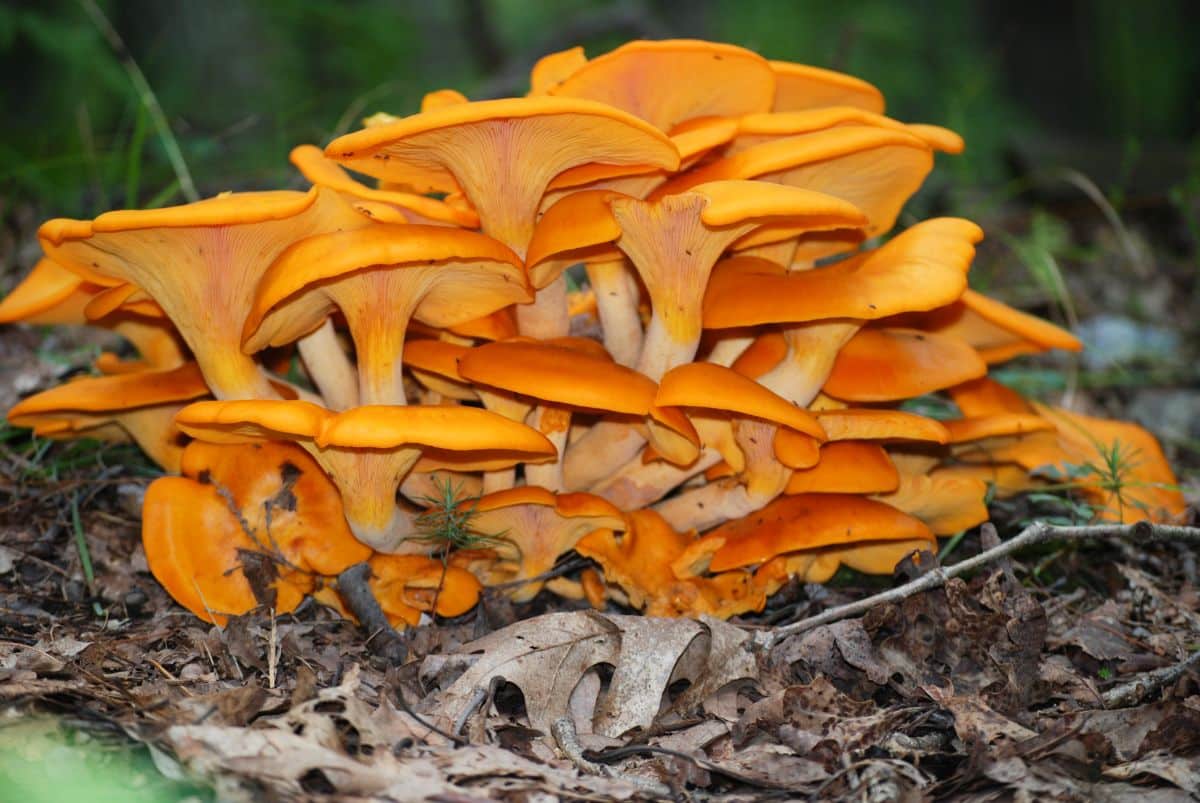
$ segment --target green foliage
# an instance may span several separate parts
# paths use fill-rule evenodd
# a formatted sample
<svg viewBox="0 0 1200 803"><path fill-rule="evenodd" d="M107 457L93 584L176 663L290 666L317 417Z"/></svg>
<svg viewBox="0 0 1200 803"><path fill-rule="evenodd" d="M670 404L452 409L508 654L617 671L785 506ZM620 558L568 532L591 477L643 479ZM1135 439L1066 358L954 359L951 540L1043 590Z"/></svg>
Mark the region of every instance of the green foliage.
<svg viewBox="0 0 1200 803"><path fill-rule="evenodd" d="M491 547L503 542L505 533L486 534L479 532L474 525L479 497L466 495L461 483L435 477L433 481L438 495L422 498L428 508L416 518L417 540L433 545L435 553L445 556L453 550Z"/></svg>

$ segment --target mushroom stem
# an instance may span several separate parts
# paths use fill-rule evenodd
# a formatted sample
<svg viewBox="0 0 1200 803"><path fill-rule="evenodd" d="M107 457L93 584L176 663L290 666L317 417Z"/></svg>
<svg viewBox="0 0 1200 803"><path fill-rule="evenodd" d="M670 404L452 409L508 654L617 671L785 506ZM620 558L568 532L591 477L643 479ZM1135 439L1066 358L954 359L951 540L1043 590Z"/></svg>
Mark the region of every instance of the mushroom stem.
<svg viewBox="0 0 1200 803"><path fill-rule="evenodd" d="M524 471L526 484L532 486L539 486L556 493L564 490L563 457L569 432L570 412L542 404L535 412L532 426L546 436L555 447L558 453L557 457L552 461L543 463L526 463Z"/></svg>
<svg viewBox="0 0 1200 803"><path fill-rule="evenodd" d="M567 298L567 287L565 275L560 275L548 285L537 292L536 298L532 304L517 304L516 309L518 331L523 335L540 339L545 339L569 335L569 316Z"/></svg>
<svg viewBox="0 0 1200 803"><path fill-rule="evenodd" d="M586 265L587 276L595 294L597 308L604 335L604 345L617 364L631 367L637 362L642 346L642 326L638 311L638 290L635 277L624 261L612 261Z"/></svg>
<svg viewBox="0 0 1200 803"><path fill-rule="evenodd" d="M220 400L264 399L279 399L279 394L271 385L265 372L257 362L239 350L212 349L203 353L196 352L196 358L206 383L212 389L214 397Z"/></svg>
<svg viewBox="0 0 1200 803"><path fill-rule="evenodd" d="M751 336L728 336L720 339L712 348L707 358L708 362L728 367L732 366L737 359L750 345L755 339Z"/></svg>
<svg viewBox="0 0 1200 803"><path fill-rule="evenodd" d="M738 519L762 508L774 498L759 498L749 492L748 488L737 479L728 478L691 489L658 504L653 507L674 529L682 531L694 529L701 531L717 526L733 519Z"/></svg>
<svg viewBox="0 0 1200 803"><path fill-rule="evenodd" d="M358 402L357 386L358 382L356 370L339 343L331 320L327 319L318 329L297 341L297 346L307 372L319 391L327 409L340 411L356 406Z"/></svg>
<svg viewBox="0 0 1200 803"><path fill-rule="evenodd" d="M366 405L407 405L402 372L402 356L405 337L405 326L409 316L405 315L400 325L381 317L351 320L352 332L357 351L358 375L357 379L359 403Z"/></svg>
<svg viewBox="0 0 1200 803"><path fill-rule="evenodd" d="M789 327L783 330L788 343L788 354L780 364L758 378L760 384L779 395L802 407L807 407L820 391L831 372L839 351L860 328L861 322L830 321Z"/></svg>
<svg viewBox="0 0 1200 803"><path fill-rule="evenodd" d="M601 496L623 510L637 510L658 501L680 484L720 462L722 456L716 450L704 448L694 463L682 467L660 460L644 463L639 455L624 465L614 474L592 489L592 493Z"/></svg>
<svg viewBox="0 0 1200 803"><path fill-rule="evenodd" d="M637 370L655 381L659 381L666 372L672 368L692 361L696 354L699 344L699 327L696 328L696 335L685 340L677 340L672 336L662 318L656 315L647 328L641 354L636 366Z"/></svg>
<svg viewBox="0 0 1200 803"><path fill-rule="evenodd" d="M515 467L508 467L510 468L487 471L483 472L481 494L487 494L497 491L506 490L513 488L516 482L515 473Z"/></svg>
<svg viewBox="0 0 1200 803"><path fill-rule="evenodd" d="M570 490L583 490L591 488L612 474L614 470L638 456L639 451L646 440L635 428L625 421L601 420L569 447L563 461L565 486Z"/></svg>

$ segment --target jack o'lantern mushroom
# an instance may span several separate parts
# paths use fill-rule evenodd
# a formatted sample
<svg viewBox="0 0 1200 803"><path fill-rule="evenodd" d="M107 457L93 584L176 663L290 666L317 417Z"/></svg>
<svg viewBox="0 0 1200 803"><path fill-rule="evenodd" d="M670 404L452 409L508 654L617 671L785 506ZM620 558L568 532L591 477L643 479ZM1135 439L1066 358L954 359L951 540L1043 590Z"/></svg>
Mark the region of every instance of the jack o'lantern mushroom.
<svg viewBox="0 0 1200 803"><path fill-rule="evenodd" d="M725 249L740 240L781 236L777 227L842 228L864 221L860 212L849 204L818 193L760 182L724 181L694 187L684 194L649 203L604 191L582 192L566 197L543 215L530 247L528 263L534 268L543 260L611 243L628 255L646 285L651 299L652 315L635 369L656 381L670 368L691 361L698 349L701 332L701 307L710 271ZM565 469L568 488L589 487L631 458L644 441L634 429L614 423L600 423L568 451Z"/></svg>
<svg viewBox="0 0 1200 803"><path fill-rule="evenodd" d="M437 108L385 125L370 127L338 138L325 149L328 155L355 170L389 181L412 180L414 168L428 180L415 188L420 192L460 189L479 214L481 230L525 257L543 195L555 176L573 167L594 162L612 165L628 165L636 171L649 167L675 169L679 155L666 135L636 117L597 102L567 98L536 97L463 103ZM538 337L567 335L566 282L560 277L542 289L533 305L517 309L522 334Z"/></svg>
<svg viewBox="0 0 1200 803"><path fill-rule="evenodd" d="M180 367L164 371L144 371L107 376L80 378L22 400L8 412L8 420L13 426L33 428L35 434L52 438L93 436L103 439L115 434L111 428L115 427L133 439L147 455L165 470L173 473L178 471L183 450L182 434L173 423L174 415L189 402L211 394L195 363L188 363Z"/></svg>
<svg viewBox="0 0 1200 803"><path fill-rule="evenodd" d="M308 238L285 250L263 275L244 322L244 347L248 351L289 343L309 333L337 308L345 316L356 349L358 385L353 404L405 405L402 373L404 337L412 318L439 327L470 322L512 303L531 298L520 261L507 247L483 234L439 226L377 224L364 231L337 232Z"/></svg>
<svg viewBox="0 0 1200 803"><path fill-rule="evenodd" d="M597 529L624 530L624 520L620 510L601 498L585 493L556 494L537 486L527 486L483 495L474 505L475 514L471 519L472 529L493 540L501 562L491 572L494 578L505 583L518 583L509 594L517 602L529 601L541 590L546 580L540 576L551 570L560 556L572 550L580 539Z"/></svg>
<svg viewBox="0 0 1200 803"><path fill-rule="evenodd" d="M201 618L222 626L228 615L240 615L266 601L279 613L291 611L322 577L333 577L347 567L369 558L370 550L355 540L345 524L338 492L305 451L286 443L218 445L195 441L184 452L181 477L162 477L148 487L144 504L142 537L150 570L176 600Z"/></svg>
<svg viewBox="0 0 1200 803"><path fill-rule="evenodd" d="M253 289L275 257L294 242L315 232L362 227L371 223L332 191L315 188L307 193L286 191L229 194L182 206L148 210L126 210L104 213L92 221L50 220L39 229L39 236L48 255L83 278L106 287L132 282L162 307L190 349L217 399L278 398L265 373L241 348L240 335L253 298Z"/></svg>
<svg viewBox="0 0 1200 803"><path fill-rule="evenodd" d="M397 489L428 447L446 451L510 457L512 463L538 456L554 456L554 447L545 437L524 425L473 407L438 407L364 406L337 413L303 401L254 400L227 402L200 402L183 409L176 418L177 425L193 437L214 442L237 442L271 440L293 441L304 448L323 468L340 491L351 530L360 541L382 552L427 552L429 545L420 539L414 515L397 504Z"/></svg>
<svg viewBox="0 0 1200 803"><path fill-rule="evenodd" d="M97 366L103 366L106 373L115 373L119 370L165 370L181 366L185 361L182 346L173 326L158 309L150 316L122 307L102 315L89 315L93 301L105 291L103 287L88 282L48 258L42 258L24 280L0 301L0 324L12 323L86 325L110 329L132 344L141 357L140 361L121 361L114 355L102 354Z"/></svg>
<svg viewBox="0 0 1200 803"><path fill-rule="evenodd" d="M857 107L876 114L882 114L885 108L883 95L878 88L863 80L847 74L813 66L784 61L769 61L770 65L776 76L776 92L772 109L776 112L789 112L821 107L838 106Z"/></svg>

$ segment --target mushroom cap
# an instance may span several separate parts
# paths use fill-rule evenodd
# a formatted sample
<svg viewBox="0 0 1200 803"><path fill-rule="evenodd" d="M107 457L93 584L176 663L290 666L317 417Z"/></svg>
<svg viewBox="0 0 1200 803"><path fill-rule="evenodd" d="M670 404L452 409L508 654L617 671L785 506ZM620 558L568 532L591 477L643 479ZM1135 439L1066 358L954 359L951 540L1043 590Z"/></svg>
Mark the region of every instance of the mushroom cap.
<svg viewBox="0 0 1200 803"><path fill-rule="evenodd" d="M334 232L308 238L289 247L262 275L243 328L244 347L250 351L294 341L319 325L332 310L337 299L329 287L338 280L350 280L375 270L433 268L424 282L426 292L415 305L415 317L429 325L441 327L467 323L517 301L531 298L520 259L501 243L478 233L438 226L378 224L362 231Z"/></svg>
<svg viewBox="0 0 1200 803"><path fill-rule="evenodd" d="M420 110L424 112L447 106L456 105L469 102L468 98L459 91L449 88L445 88L426 93L421 100Z"/></svg>
<svg viewBox="0 0 1200 803"><path fill-rule="evenodd" d="M978 477L935 471L928 475L901 474L897 490L871 497L922 520L935 535L951 535L976 526L988 520L988 511L985 502L988 484Z"/></svg>
<svg viewBox="0 0 1200 803"><path fill-rule="evenodd" d="M735 257L719 263L714 269L705 296L704 323L709 329L769 323L802 322L832 318L877 319L909 311L934 309L956 301L967 288L966 275L983 232L976 224L958 218L942 218L920 222L877 249L861 253L828 266L790 272L773 263L752 257Z"/></svg>
<svg viewBox="0 0 1200 803"><path fill-rule="evenodd" d="M986 375L987 366L974 349L955 338L916 330L867 328L859 331L839 351L832 370L824 386L824 391L832 396L849 401L868 402L891 401L912 398Z"/></svg>
<svg viewBox="0 0 1200 803"><path fill-rule="evenodd" d="M818 462L811 467L794 471L785 490L786 494L813 493L837 493L860 494L885 493L898 489L900 475L884 449L878 444L861 441L837 441L824 444L820 449Z"/></svg>
<svg viewBox="0 0 1200 803"><path fill-rule="evenodd" d="M1036 411L1019 393L987 376L949 388L948 394L965 417L980 417L1004 414L1032 414Z"/></svg>
<svg viewBox="0 0 1200 803"><path fill-rule="evenodd" d="M710 363L688 363L669 370L662 378L655 401L659 407L698 407L723 410L780 424L819 440L825 440L825 433L814 416L732 369Z"/></svg>
<svg viewBox="0 0 1200 803"><path fill-rule="evenodd" d="M314 188L309 192L234 193L182 206L150 210L126 210L104 213L89 224L58 219L42 225L39 235L48 254L89 281L108 287L131 283L142 289L166 312L197 359L214 394L222 398L272 397L275 393L260 368L240 349L239 334L253 298L252 290L275 256L296 240L317 232L371 225L368 219L354 210L333 190Z"/></svg>
<svg viewBox="0 0 1200 803"><path fill-rule="evenodd" d="M1055 425L1060 446L1066 453L1066 458L1054 462L1062 471L1072 466L1100 466L1115 465L1115 475L1094 472L1095 484L1088 489L1089 496L1098 503L1097 518L1107 521L1132 522L1143 520L1168 523L1182 521L1187 511L1187 504L1174 473L1155 437L1141 427L1131 423L1090 417L1064 409L1035 403L1035 410ZM1120 488L1106 488L1103 483L1115 480ZM1090 477L1085 475L1081 481L1088 484Z"/></svg>
<svg viewBox="0 0 1200 803"><path fill-rule="evenodd" d="M148 566L155 577L175 600L203 620L223 627L229 615L242 615L260 604L244 571L243 552L258 552L255 542L238 526L237 519L214 485L202 484L185 477L161 477L147 487L143 507L142 539ZM279 579L274 583L276 612L293 611L309 588Z"/></svg>
<svg viewBox="0 0 1200 803"><path fill-rule="evenodd" d="M965 146L963 139L952 131L938 126L916 124L908 125L888 117L851 106L828 106L799 111L750 114L738 119L738 138L729 151L735 152L771 139L848 125L865 125L904 131L920 138L935 150L951 153L961 153Z"/></svg>
<svg viewBox="0 0 1200 803"><path fill-rule="evenodd" d="M543 95L588 62L583 46L575 46L564 50L550 53L540 58L531 69L530 80L531 86L529 96Z"/></svg>
<svg viewBox="0 0 1200 803"><path fill-rule="evenodd" d="M377 553L370 558L371 575L368 584L393 625L402 623L413 626L419 624L421 611L433 611L436 597L436 614L445 617L454 617L464 614L477 604L482 588L477 578L466 569L453 565L444 566L441 561L423 555L393 555Z"/></svg>
<svg viewBox="0 0 1200 803"><path fill-rule="evenodd" d="M775 95L775 76L768 62L753 52L737 46L694 40L677 39L656 41L633 41L578 66L544 91L553 96L584 98L602 102L637 116L664 131L669 131L679 124L698 117L715 116L732 117L769 110Z"/></svg>
<svg viewBox="0 0 1200 803"><path fill-rule="evenodd" d="M1017 436L1028 433L1055 429L1053 424L1040 416L1032 413L1007 413L1001 414L946 420L942 422L950 434L950 443L961 443L988 438L1007 436Z"/></svg>
<svg viewBox="0 0 1200 803"><path fill-rule="evenodd" d="M51 311L74 294L83 282L79 276L44 256L34 266L28 275L6 296L0 302L0 324L12 323L34 319Z"/></svg>
<svg viewBox="0 0 1200 803"><path fill-rule="evenodd" d="M185 450L180 470L185 476L212 484L221 492L226 505L236 509L241 528L249 528L262 547L277 548L287 563L303 571L331 577L371 556L371 550L354 538L345 522L342 503L337 489L314 459L301 448L287 442L262 442L231 445L192 441Z"/></svg>
<svg viewBox="0 0 1200 803"><path fill-rule="evenodd" d="M932 539L932 533L921 521L886 504L855 495L841 494L800 494L780 497L755 513L712 530L704 536L704 540L722 544L713 554L708 567L710 571L718 572L765 562L776 555L816 547L873 540Z"/></svg>
<svg viewBox="0 0 1200 803"><path fill-rule="evenodd" d="M813 66L783 61L769 61L770 66L776 76L776 92L772 109L776 112L787 112L827 106L849 106L880 114L885 110L883 93L870 83L846 74Z"/></svg>
<svg viewBox="0 0 1200 803"><path fill-rule="evenodd" d="M898 410L869 408L824 409L814 413L831 441L859 440L884 441L924 441L942 444L950 442L950 433L942 422L921 415Z"/></svg>
<svg viewBox="0 0 1200 803"><path fill-rule="evenodd" d="M784 335L776 331L768 331L757 336L743 352L735 359L730 367L742 375L752 378L756 378L766 373L783 361L788 356L788 344Z"/></svg>
<svg viewBox="0 0 1200 803"><path fill-rule="evenodd" d="M483 230L523 254L528 243L542 197L553 178L568 169L591 162L629 166L637 173L649 167L676 169L680 156L666 135L640 119L602 103L571 98L535 97L474 102L447 106L340 137L328 146L325 153L355 170L387 180L415 183L417 192L462 190L478 212Z"/></svg>
<svg viewBox="0 0 1200 803"><path fill-rule="evenodd" d="M648 415L654 403L655 383L640 373L615 363L610 358L561 346L534 342L508 341L489 343L469 350L458 359L458 371L464 379L541 400L578 408L615 412L641 416Z"/></svg>
<svg viewBox="0 0 1200 803"><path fill-rule="evenodd" d="M436 222L472 228L479 226L478 216L470 210L453 206L423 195L393 190L385 190L369 187L355 180L338 163L327 157L322 149L312 145L298 145L290 152L289 159L311 183L327 187L355 198L384 204L398 208L406 213L407 222Z"/></svg>
<svg viewBox="0 0 1200 803"><path fill-rule="evenodd" d="M182 402L206 396L210 393L196 364L188 363L175 369L121 374L109 376L79 378L26 398L10 409L7 417L14 426L25 426L22 422L26 417L73 413L103 413Z"/></svg>

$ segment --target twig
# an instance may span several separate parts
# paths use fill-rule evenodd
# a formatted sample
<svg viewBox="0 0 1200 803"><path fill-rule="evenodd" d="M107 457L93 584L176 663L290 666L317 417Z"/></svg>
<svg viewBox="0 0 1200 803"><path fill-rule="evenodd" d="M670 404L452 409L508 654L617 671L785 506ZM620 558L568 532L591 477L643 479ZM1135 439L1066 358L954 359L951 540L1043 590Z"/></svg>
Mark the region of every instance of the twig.
<svg viewBox="0 0 1200 803"><path fill-rule="evenodd" d="M1176 681L1191 670L1200 668L1200 649L1180 663L1148 672L1111 689L1103 694L1102 701L1106 709L1124 708L1137 704L1151 694L1162 689Z"/></svg>
<svg viewBox="0 0 1200 803"><path fill-rule="evenodd" d="M579 741L574 722L570 717L560 717L551 724L551 731L555 741L559 748L582 774L597 775L626 781L639 787L648 794L659 797L672 797L670 788L646 778L621 773L605 765L596 763L584 757L584 750Z"/></svg>
<svg viewBox="0 0 1200 803"><path fill-rule="evenodd" d="M138 65L129 52L123 40L104 13L93 0L79 0L80 4L109 45L132 83L140 101L151 117L168 158L176 175L181 190L187 200L193 202L199 200L199 196L177 141L156 96Z"/></svg>
<svg viewBox="0 0 1200 803"><path fill-rule="evenodd" d="M407 647L404 640L391 625L367 583L371 570L369 564L363 561L346 569L338 575L337 584L338 591L348 607L376 643L374 650L391 663L399 664L403 662L407 654Z"/></svg>
<svg viewBox="0 0 1200 803"><path fill-rule="evenodd" d="M1013 538L950 567L937 567L908 583L855 602L833 608L822 613L776 629L755 634L754 638L758 646L769 648L783 639L827 624L863 614L878 605L898 602L916 594L943 586L950 580L979 568L1028 546L1052 540L1088 540L1104 538L1123 538L1153 542L1184 542L1200 544L1200 528L1153 524L1143 521L1128 525L1108 524L1077 526L1056 526L1038 522L1030 525Z"/></svg>

